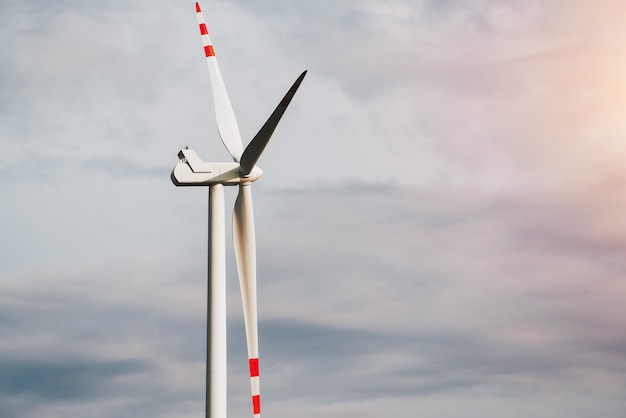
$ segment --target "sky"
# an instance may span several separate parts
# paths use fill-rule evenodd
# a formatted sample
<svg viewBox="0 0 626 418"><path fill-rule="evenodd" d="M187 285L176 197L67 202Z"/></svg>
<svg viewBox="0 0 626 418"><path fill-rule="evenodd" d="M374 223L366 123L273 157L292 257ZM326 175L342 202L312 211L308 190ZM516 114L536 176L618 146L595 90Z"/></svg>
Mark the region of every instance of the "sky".
<svg viewBox="0 0 626 418"><path fill-rule="evenodd" d="M259 163L265 174L253 187L257 240L262 412L265 416L474 418L478 416L512 418L623 418L626 414L626 42L626 4L620 1L546 0L301 0L203 0L201 4L245 143L252 138L302 70L309 71ZM206 161L229 161L217 134L210 85L192 1L0 0L0 414L1 418L119 417L185 418L203 416L206 308L207 192L204 188L175 188L169 177L180 149L188 144ZM252 414L241 304L230 235L227 231L229 415ZM227 188L226 211L230 213L237 190Z"/></svg>

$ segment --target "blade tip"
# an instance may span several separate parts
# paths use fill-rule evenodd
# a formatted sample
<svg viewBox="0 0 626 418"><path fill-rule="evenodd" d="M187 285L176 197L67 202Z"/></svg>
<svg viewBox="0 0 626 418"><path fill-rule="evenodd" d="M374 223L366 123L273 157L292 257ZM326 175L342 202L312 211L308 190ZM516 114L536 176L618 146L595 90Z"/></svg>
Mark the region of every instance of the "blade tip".
<svg viewBox="0 0 626 418"><path fill-rule="evenodd" d="M196 12L199 13L201 12L201 10L200 6L198 2L195 3L196 8Z"/></svg>

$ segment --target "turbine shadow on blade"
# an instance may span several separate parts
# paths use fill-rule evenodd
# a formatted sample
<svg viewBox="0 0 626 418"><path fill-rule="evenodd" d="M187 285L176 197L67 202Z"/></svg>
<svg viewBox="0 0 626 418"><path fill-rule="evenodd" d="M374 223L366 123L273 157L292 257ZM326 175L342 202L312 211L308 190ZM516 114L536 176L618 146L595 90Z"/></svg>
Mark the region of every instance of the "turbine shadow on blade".
<svg viewBox="0 0 626 418"><path fill-rule="evenodd" d="M196 2L196 11L212 88L219 134L234 162L204 162L193 150L186 148L179 152L179 160L170 177L176 186L209 186L209 276L207 316L207 355L206 418L226 418L226 326L224 204L223 186L239 185L239 190L233 213L233 239L243 305L251 384L253 413L255 418L260 417L260 401L256 269L256 248L251 186L262 174L262 170L256 165L283 115L307 73L303 72L296 80L265 123L244 150L235 116L220 72L215 53L199 4Z"/></svg>
<svg viewBox="0 0 626 418"><path fill-rule="evenodd" d="M253 169L269 141L275 129L300 85L307 73L306 69L298 78L283 98L272 114L248 145L241 156L240 164L240 168L243 175L247 176Z"/></svg>

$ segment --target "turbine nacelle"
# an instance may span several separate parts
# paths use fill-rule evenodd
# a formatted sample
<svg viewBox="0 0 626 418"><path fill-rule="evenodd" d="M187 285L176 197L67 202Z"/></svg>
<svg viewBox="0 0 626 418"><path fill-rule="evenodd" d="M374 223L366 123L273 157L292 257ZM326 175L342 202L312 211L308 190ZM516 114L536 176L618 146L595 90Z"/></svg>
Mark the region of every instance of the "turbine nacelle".
<svg viewBox="0 0 626 418"><path fill-rule="evenodd" d="M198 156L196 152L190 149L185 149L178 152L179 161L171 173L171 180L177 186L207 186L213 184L236 185L243 183L255 182L261 176L263 172L258 166L254 166L251 172L247 175L243 175L240 164L236 162L205 162Z"/></svg>

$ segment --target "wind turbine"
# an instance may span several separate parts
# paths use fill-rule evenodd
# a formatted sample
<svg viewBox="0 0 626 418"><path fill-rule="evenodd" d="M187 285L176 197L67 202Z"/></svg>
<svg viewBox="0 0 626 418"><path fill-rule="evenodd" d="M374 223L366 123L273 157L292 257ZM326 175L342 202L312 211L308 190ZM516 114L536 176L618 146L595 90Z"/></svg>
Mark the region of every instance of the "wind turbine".
<svg viewBox="0 0 626 418"><path fill-rule="evenodd" d="M262 175L262 171L256 164L286 109L305 76L306 70L298 77L264 125L244 149L236 119L221 74L200 6L196 2L196 11L210 77L219 134L224 145L233 158L233 162L204 162L193 150L186 148L178 153L179 161L171 173L171 179L176 186L209 186L209 243L208 266L207 347L206 390L206 418L226 418L227 359L226 336L225 233L224 186L239 186L239 192L235 203L233 215L233 239L243 305L251 384L253 413L255 418L260 417L260 403L256 274L256 248L251 189L251 184Z"/></svg>

